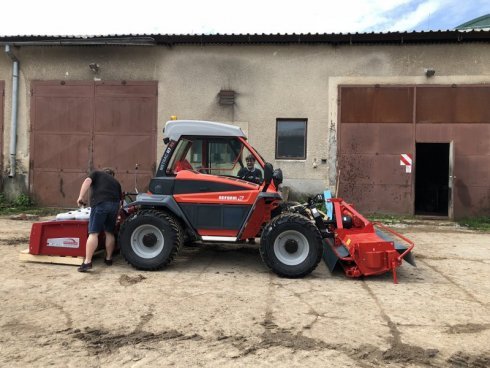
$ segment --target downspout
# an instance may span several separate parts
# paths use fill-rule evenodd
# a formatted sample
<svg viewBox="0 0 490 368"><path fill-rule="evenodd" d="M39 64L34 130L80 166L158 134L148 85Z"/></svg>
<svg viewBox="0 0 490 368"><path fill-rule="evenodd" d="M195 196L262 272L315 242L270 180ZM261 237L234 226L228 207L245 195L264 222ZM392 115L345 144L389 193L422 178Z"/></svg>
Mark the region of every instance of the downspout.
<svg viewBox="0 0 490 368"><path fill-rule="evenodd" d="M12 52L10 45L5 45L5 51L12 61L12 100L11 123L10 152L10 170L9 177L11 178L15 176L16 166L16 153L17 133L18 111L18 97L19 75L19 61Z"/></svg>

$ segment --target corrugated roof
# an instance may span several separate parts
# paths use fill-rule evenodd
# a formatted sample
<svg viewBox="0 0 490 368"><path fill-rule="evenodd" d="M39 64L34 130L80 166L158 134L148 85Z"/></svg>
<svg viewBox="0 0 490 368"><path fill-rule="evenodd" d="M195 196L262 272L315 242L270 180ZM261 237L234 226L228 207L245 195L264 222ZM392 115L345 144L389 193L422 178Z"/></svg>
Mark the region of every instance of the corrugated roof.
<svg viewBox="0 0 490 368"><path fill-rule="evenodd" d="M187 44L311 44L370 44L377 43L390 44L435 43L486 42L490 42L490 30L482 30L461 31L456 30L446 30L442 31L427 31L372 33L288 34L153 34L99 35L84 36L64 35L52 36L34 35L0 36L0 44L23 45L58 45L62 46L79 45L164 45L169 46Z"/></svg>

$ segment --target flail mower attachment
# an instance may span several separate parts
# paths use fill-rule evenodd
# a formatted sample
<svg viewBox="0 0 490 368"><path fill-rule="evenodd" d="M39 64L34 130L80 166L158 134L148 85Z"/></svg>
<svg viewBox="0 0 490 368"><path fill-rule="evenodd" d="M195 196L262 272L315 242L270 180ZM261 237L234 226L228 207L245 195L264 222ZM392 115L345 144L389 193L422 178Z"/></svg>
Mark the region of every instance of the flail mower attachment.
<svg viewBox="0 0 490 368"><path fill-rule="evenodd" d="M322 215L313 207L310 208L316 223L322 234L324 246L323 258L331 272L340 265L348 277L357 277L383 274L392 271L394 283L398 283L396 269L401 265L403 260L415 266L414 256L411 252L414 246L413 242L380 223L368 221L350 205L346 203L340 198L328 198L325 194L323 197L327 206L327 219L323 219Z"/></svg>

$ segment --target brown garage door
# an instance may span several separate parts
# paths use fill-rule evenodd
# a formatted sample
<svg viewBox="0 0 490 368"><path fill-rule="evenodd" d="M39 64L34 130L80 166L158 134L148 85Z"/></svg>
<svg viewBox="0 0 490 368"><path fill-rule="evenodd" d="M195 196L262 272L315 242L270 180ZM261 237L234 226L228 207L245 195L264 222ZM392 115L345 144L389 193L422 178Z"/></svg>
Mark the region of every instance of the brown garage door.
<svg viewBox="0 0 490 368"><path fill-rule="evenodd" d="M135 165L138 164L137 179L139 190L146 190L148 182L154 172L156 156L156 132L157 82L91 82L37 81L32 83L31 112L30 191L39 204L55 206L74 206L82 182L88 171L106 166L115 167L117 176L125 191L134 191L135 175Z"/></svg>
<svg viewBox="0 0 490 368"><path fill-rule="evenodd" d="M490 144L490 110L487 105L490 100L490 87L465 85L432 86L340 86L339 91L341 104L339 122L339 166L340 172L339 195L367 213L422 214L432 214L460 218L465 216L490 215ZM401 153L412 153L414 165L411 173L407 173L404 166L400 166Z"/></svg>
<svg viewBox="0 0 490 368"><path fill-rule="evenodd" d="M370 212L411 213L412 209L411 188L411 175L405 173L399 162L400 153L413 153L413 105L414 95L413 88L407 87L340 87L340 93L341 99L339 143L339 167L340 173L339 196L356 205L360 210Z"/></svg>
<svg viewBox="0 0 490 368"><path fill-rule="evenodd" d="M455 218L474 216L490 215L490 110L489 106L490 98L490 86L454 86L429 86L417 87L416 108L416 138L417 144L426 143L450 143L453 147L453 174L449 186L453 188L454 192L452 196L454 214Z"/></svg>

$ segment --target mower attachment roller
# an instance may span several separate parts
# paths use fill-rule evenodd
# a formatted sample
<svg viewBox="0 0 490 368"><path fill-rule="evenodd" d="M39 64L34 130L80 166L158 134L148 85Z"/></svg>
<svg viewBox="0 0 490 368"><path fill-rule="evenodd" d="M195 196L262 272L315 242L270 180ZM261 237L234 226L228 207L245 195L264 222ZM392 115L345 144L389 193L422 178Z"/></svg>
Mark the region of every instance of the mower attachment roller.
<svg viewBox="0 0 490 368"><path fill-rule="evenodd" d="M350 205L346 203L340 198L325 198L326 203L333 203L333 218L324 222L327 228L327 233L331 236L323 236L324 246L323 258L331 273L336 267L341 266L348 277L357 277L383 274L392 271L394 283L398 283L396 270L402 263L402 259L415 266L414 258L411 252L414 246L413 242L383 225L379 223L371 223L360 214Z"/></svg>

